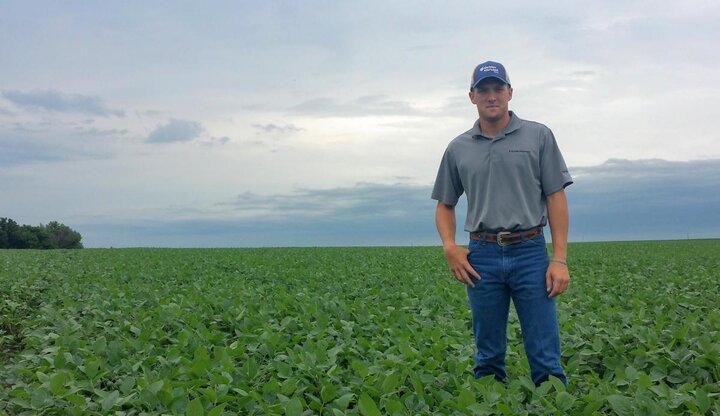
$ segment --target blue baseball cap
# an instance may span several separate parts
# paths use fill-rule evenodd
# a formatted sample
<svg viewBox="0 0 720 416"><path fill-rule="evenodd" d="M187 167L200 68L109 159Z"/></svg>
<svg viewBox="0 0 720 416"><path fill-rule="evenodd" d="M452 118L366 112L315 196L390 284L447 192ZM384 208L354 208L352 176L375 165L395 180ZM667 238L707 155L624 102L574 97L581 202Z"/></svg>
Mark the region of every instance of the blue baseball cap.
<svg viewBox="0 0 720 416"><path fill-rule="evenodd" d="M472 75L470 89L474 89L480 82L488 78L495 78L508 85L510 84L506 69L502 64L492 61L488 61L478 65L474 70Z"/></svg>

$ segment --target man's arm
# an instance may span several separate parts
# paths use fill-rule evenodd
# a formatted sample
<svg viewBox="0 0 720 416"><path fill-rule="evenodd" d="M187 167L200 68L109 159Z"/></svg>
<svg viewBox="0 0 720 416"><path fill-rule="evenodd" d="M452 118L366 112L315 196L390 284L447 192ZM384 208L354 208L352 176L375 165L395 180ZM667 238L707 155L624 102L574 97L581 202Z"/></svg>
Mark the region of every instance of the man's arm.
<svg viewBox="0 0 720 416"><path fill-rule="evenodd" d="M472 267L467 260L468 250L456 245L455 241L456 219L454 207L447 205L442 202L438 202L436 210L436 226L443 244L443 249L449 267L456 280L474 287L473 279L468 275L471 275L479 280L481 277Z"/></svg>
<svg viewBox="0 0 720 416"><path fill-rule="evenodd" d="M552 237L553 253L553 261L551 261L546 273L546 286L550 297L556 296L565 292L570 282L570 278L567 264L563 264L567 259L567 243L569 223L569 216L566 196L564 190L561 190L547 196L547 202L548 218Z"/></svg>

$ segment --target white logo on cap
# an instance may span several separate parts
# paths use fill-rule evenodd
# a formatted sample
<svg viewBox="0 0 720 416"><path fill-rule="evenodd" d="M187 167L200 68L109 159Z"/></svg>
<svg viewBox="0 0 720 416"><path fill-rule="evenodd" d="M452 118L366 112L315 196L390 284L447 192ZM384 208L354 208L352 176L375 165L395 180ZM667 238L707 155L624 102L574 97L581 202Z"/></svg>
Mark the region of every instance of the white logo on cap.
<svg viewBox="0 0 720 416"><path fill-rule="evenodd" d="M495 66L482 66L479 71L482 72L492 72L499 73L499 69Z"/></svg>

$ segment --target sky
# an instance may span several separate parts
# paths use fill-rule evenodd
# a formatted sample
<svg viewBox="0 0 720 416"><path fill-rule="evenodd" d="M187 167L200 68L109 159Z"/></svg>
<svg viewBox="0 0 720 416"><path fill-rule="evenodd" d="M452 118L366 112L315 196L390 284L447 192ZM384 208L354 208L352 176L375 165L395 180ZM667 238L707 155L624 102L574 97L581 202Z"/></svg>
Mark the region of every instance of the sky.
<svg viewBox="0 0 720 416"><path fill-rule="evenodd" d="M168 247L322 246L333 245L439 245L434 225L434 206L430 192L442 154L449 141L472 126L478 114L467 98L471 70L486 59L505 63L515 92L509 106L519 117L541 122L552 129L575 182L567 190L571 216L570 241L720 238L720 144L714 120L720 115L720 51L715 43L720 36L720 3L713 1L494 2L362 1L93 2L0 0L0 215L32 226L58 220L82 233L85 247L163 246Z"/></svg>

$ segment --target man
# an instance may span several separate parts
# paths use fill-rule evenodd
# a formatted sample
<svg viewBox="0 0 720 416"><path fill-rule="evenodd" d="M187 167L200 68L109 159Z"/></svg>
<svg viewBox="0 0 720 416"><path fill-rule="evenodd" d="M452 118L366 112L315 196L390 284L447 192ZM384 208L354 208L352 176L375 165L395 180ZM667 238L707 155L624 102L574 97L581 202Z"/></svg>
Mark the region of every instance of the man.
<svg viewBox="0 0 720 416"><path fill-rule="evenodd" d="M479 117L471 129L457 137L448 145L441 162L432 195L437 202L436 225L442 241L446 260L454 277L466 285L471 309L476 347L474 374L476 378L492 374L498 381L505 378L506 331L510 299L512 299L519 318L533 382L538 385L553 375L566 383L566 378L560 364L560 344L554 297L566 291L570 279L566 261L568 222L567 201L563 188L573 183L552 132L545 125L521 119L507 107L513 93L506 70L502 64L489 61L476 66L472 76L469 97L477 109ZM455 206L463 192L467 195L468 207L465 229L470 233L469 251L455 244ZM553 258L548 259L542 228L549 221L552 236Z"/></svg>

